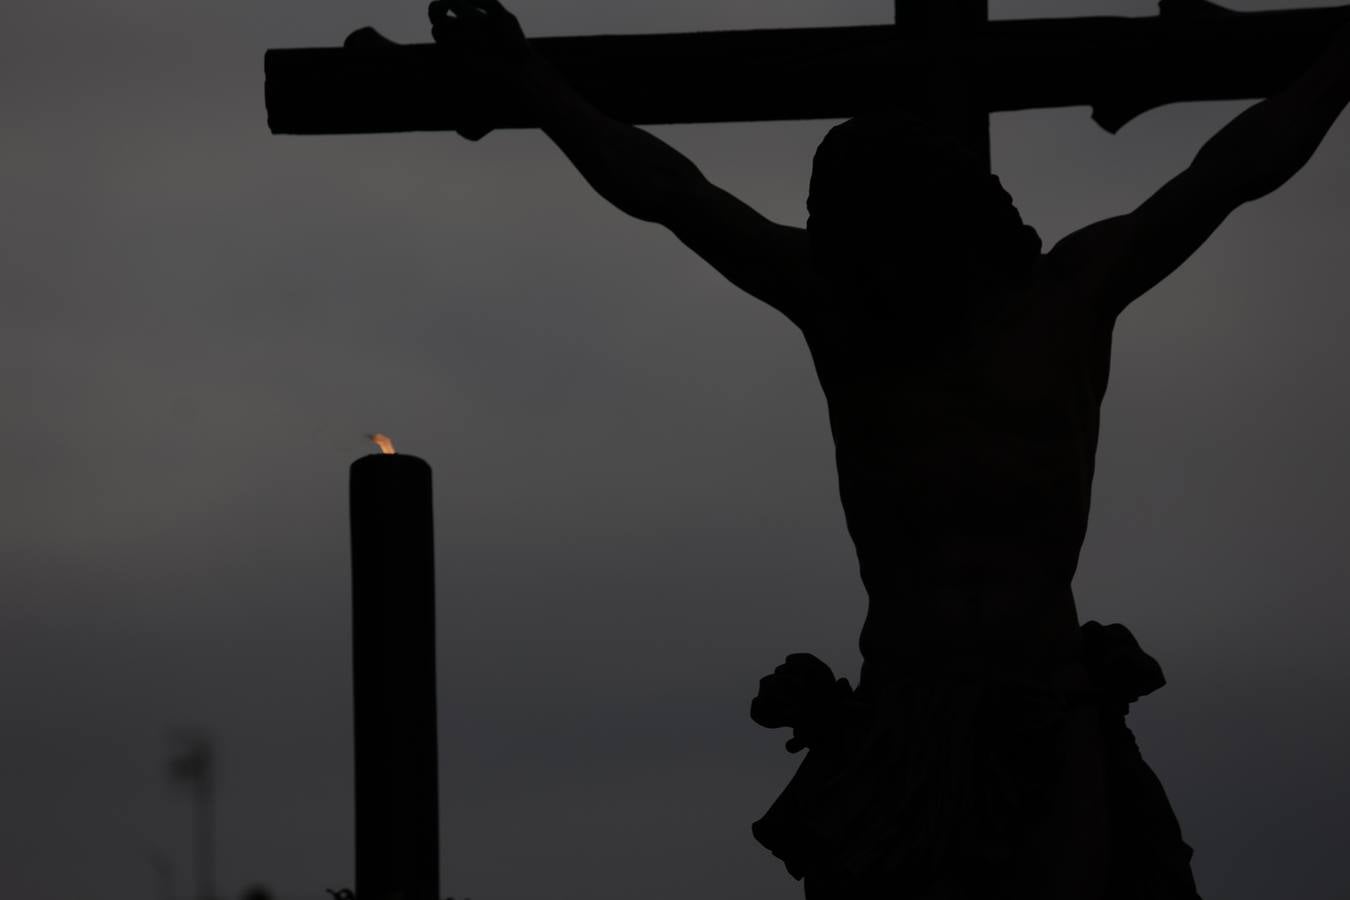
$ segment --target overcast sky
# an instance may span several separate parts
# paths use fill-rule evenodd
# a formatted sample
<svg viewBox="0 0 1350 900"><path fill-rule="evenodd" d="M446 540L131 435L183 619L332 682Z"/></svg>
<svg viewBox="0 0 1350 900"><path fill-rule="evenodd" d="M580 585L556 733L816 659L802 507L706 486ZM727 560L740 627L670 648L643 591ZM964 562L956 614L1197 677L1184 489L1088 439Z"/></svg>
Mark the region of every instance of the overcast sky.
<svg viewBox="0 0 1350 900"><path fill-rule="evenodd" d="M180 897L190 890L187 801L163 775L172 728L208 728L220 742L220 894L260 881L293 900L352 883L347 467L378 429L436 469L444 893L484 900L800 897L800 889L749 832L800 761L746 715L758 679L792 651L813 651L853 679L864 599L840 511L824 407L802 339L786 321L724 283L659 227L630 222L601 202L538 133L500 133L474 145L450 135L278 138L266 131L261 60L266 47L333 45L367 23L402 41L427 40L423 5L354 0L7 3L0 14L0 204L5 516L0 523L0 893L16 900L156 898L156 867L171 866ZM1123 315L1117 331L1091 524L1076 587L1082 618L1126 622L1163 664L1171 684L1138 705L1130 720L1180 815L1202 895L1233 900L1350 898L1344 843L1350 831L1350 676L1342 666L1350 609L1346 402L1350 215L1350 117L1344 118L1303 173L1277 195L1239 211L1186 267ZM1176 172L1243 103L1169 106L1107 136L1082 108L995 116L994 166L1048 244L1087 222L1128 211ZM892 9L886 0L517 1L514 7L531 35L883 23ZM802 224L811 152L832 122L655 128L720 183L779 221ZM995 17L1153 12L1144 0L994 0Z"/></svg>

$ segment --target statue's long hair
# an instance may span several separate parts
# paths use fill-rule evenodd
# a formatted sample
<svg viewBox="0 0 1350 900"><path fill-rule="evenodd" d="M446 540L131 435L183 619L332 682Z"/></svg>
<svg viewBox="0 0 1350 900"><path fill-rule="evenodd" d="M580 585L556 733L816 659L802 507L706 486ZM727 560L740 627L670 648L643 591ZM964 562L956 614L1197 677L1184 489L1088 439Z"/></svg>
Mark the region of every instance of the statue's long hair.
<svg viewBox="0 0 1350 900"><path fill-rule="evenodd" d="M852 119L831 129L816 151L810 185L808 230L815 252L827 270L845 271L864 265L884 253L925 276L954 281L976 267L983 282L1013 289L1029 281L1043 244L1035 229L1024 223L1008 192L960 143L918 119L895 113L878 113Z"/></svg>

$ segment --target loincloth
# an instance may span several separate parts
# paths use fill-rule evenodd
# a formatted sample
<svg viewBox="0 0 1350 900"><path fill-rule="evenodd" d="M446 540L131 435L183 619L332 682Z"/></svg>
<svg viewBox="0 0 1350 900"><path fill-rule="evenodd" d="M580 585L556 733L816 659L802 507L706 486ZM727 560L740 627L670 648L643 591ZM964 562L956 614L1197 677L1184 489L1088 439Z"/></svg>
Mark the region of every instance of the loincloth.
<svg viewBox="0 0 1350 900"><path fill-rule="evenodd" d="M1118 850L1136 856L1142 852L1162 857L1147 875L1120 872L1113 898L1195 897L1186 848L1159 784L1140 757L1122 718L1129 703L1163 685L1162 671L1123 626L1086 623L1069 652L1052 659L1023 660L1007 655L961 654L885 672L870 666L858 691L841 693L832 727L812 741L810 751L781 795L752 829L756 839L781 859L794 878L828 878L920 892L952 872L985 873L991 886L1016 869L1025 833L1044 816L1054 783L1064 764L1063 725L1083 704L1097 704L1105 711L1109 789ZM1127 875L1149 886L1149 893L1131 893L1123 886Z"/></svg>

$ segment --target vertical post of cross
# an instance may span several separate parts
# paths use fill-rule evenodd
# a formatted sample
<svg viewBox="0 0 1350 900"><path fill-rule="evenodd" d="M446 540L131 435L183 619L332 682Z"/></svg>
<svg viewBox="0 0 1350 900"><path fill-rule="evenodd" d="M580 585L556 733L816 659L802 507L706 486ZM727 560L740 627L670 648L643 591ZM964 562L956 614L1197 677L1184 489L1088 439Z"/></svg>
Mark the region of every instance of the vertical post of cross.
<svg viewBox="0 0 1350 900"><path fill-rule="evenodd" d="M979 69L968 55L978 44L972 40L988 23L988 0L895 0L896 24L902 34L914 37L929 49L926 90L928 105L925 115L968 147L988 171L991 164L990 153L989 115L972 74Z"/></svg>

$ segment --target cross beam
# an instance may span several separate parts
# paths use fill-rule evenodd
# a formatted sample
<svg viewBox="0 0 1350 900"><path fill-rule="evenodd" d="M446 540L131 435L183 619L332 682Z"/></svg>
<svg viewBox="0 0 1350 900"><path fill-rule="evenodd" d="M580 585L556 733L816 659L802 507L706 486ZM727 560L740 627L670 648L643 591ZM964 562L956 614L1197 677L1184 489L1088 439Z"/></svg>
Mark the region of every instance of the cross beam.
<svg viewBox="0 0 1350 900"><path fill-rule="evenodd" d="M1277 92L1310 63L1340 25L1350 20L1350 6L1239 14L1196 0L1164 0L1160 16L992 21L971 29L941 29L925 40L899 25L618 36L536 38L531 43L591 102L615 118L635 124L655 124L843 118L882 108L932 104L934 72L962 72L974 105L985 112L1089 105L1099 125L1113 132L1144 111L1172 102L1258 98ZM455 95L457 71L444 51L432 44L357 49L359 31L341 48L273 49L265 54L268 125L277 134L322 134L452 130L464 120L465 100ZM506 99L488 97L484 107L496 113L488 122L498 129L535 127L529 113ZM464 97L491 89L490 85L472 85Z"/></svg>

